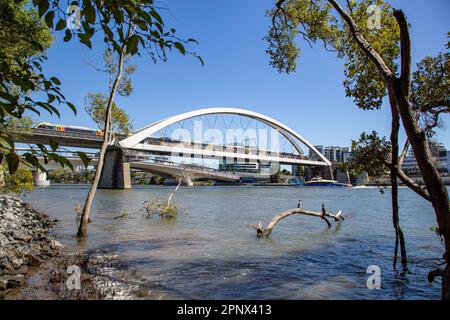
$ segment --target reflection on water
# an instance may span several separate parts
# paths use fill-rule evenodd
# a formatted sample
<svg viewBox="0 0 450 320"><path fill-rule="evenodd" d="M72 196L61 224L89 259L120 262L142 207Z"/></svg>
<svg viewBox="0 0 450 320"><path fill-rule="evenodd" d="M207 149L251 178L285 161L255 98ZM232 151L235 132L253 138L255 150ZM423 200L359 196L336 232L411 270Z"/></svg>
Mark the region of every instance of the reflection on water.
<svg viewBox="0 0 450 320"><path fill-rule="evenodd" d="M429 228L436 224L432 207L408 189L400 189L401 223L406 237L407 249L413 263L410 273L402 274L392 269L392 256L394 241L389 192L382 194L374 189L261 187L182 187L173 199L180 212L175 221L163 220L156 216L148 218L142 207L142 201L151 198L167 198L172 187L151 186L147 187L136 187L132 190L98 190L94 203L88 239L82 246L88 249L103 249L120 256L127 267L142 272L148 286L167 293L169 298L211 299L438 299L440 295L439 283L429 284L425 278L434 260L442 255L442 248L436 236ZM70 248L76 248L74 205L83 202L88 190L87 186L55 186L45 189L37 189L24 199L61 221L53 232L62 236L61 241ZM257 239L251 225L261 220L265 226L277 212L295 207L300 198L304 208L319 210L323 202L330 211L342 210L346 216L346 221L329 229L323 221L314 217L292 216L281 221L274 230L270 239ZM366 286L366 267L373 264L381 266L382 289L369 291Z"/></svg>

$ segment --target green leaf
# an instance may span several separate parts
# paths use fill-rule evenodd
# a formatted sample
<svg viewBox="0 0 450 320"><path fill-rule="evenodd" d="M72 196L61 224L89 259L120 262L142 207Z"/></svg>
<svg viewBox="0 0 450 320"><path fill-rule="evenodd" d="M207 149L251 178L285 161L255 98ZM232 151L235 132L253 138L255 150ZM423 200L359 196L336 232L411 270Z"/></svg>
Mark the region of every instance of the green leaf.
<svg viewBox="0 0 450 320"><path fill-rule="evenodd" d="M136 20L136 25L140 27L139 28L143 30L144 31L148 31L147 23L146 22L142 20L138 20L137 22Z"/></svg>
<svg viewBox="0 0 450 320"><path fill-rule="evenodd" d="M103 30L108 39L112 41L114 38L113 32L111 30L107 25L102 25Z"/></svg>
<svg viewBox="0 0 450 320"><path fill-rule="evenodd" d="M190 38L186 41L191 42L193 42L197 44L198 44L200 43L196 40L192 38Z"/></svg>
<svg viewBox="0 0 450 320"><path fill-rule="evenodd" d="M66 26L66 21L63 19L59 19L56 25L55 29L58 31L59 31L65 28Z"/></svg>
<svg viewBox="0 0 450 320"><path fill-rule="evenodd" d="M1 139L7 143L9 145L10 149L14 150L14 142L9 135L8 135L4 133L0 134L0 139Z"/></svg>
<svg viewBox="0 0 450 320"><path fill-rule="evenodd" d="M12 174L17 171L19 164L19 156L12 150L11 152L6 154L5 157L6 163L7 161L8 169L9 173Z"/></svg>
<svg viewBox="0 0 450 320"><path fill-rule="evenodd" d="M59 79L55 77L51 77L50 79L53 83L57 85L61 85L61 83Z"/></svg>
<svg viewBox="0 0 450 320"><path fill-rule="evenodd" d="M64 42L67 42L71 40L72 36L72 34L70 30L68 29L66 29L64 39L63 37Z"/></svg>
<svg viewBox="0 0 450 320"><path fill-rule="evenodd" d="M204 59L203 61L202 57L198 56L197 57L201 63L202 65L203 67L204 65Z"/></svg>
<svg viewBox="0 0 450 320"><path fill-rule="evenodd" d="M138 52L138 43L140 36L136 35L132 35L128 40L127 45L127 53L129 53L132 55L133 55Z"/></svg>
<svg viewBox="0 0 450 320"><path fill-rule="evenodd" d="M80 42L84 44L91 49L92 49L92 43L91 43L89 34L85 34L87 33L83 34L78 34L78 35Z"/></svg>
<svg viewBox="0 0 450 320"><path fill-rule="evenodd" d="M123 13L120 9L120 7L114 6L112 7L111 7L114 18L118 24L122 24L124 21L124 17Z"/></svg>
<svg viewBox="0 0 450 320"><path fill-rule="evenodd" d="M161 17L158 12L154 11L156 10L151 10L150 13L150 15L154 18L161 24L163 24L163 21Z"/></svg>
<svg viewBox="0 0 450 320"><path fill-rule="evenodd" d="M91 24L95 23L96 18L96 14L95 10L93 6L87 6L84 11L85 17L86 17L86 21Z"/></svg>
<svg viewBox="0 0 450 320"><path fill-rule="evenodd" d="M45 22L49 28L53 28L53 22L55 15L55 11L49 11L45 16Z"/></svg>
<svg viewBox="0 0 450 320"><path fill-rule="evenodd" d="M24 108L29 110L35 113L40 116L41 115L39 111L33 107L29 105L25 105L27 106L24 106Z"/></svg>
<svg viewBox="0 0 450 320"><path fill-rule="evenodd" d="M184 55L186 51L185 50L184 46L179 42L175 42L174 45L179 51L180 53Z"/></svg>
<svg viewBox="0 0 450 320"><path fill-rule="evenodd" d="M66 101L66 103L69 107L74 113L75 115L77 114L77 110L75 106L70 102Z"/></svg>
<svg viewBox="0 0 450 320"><path fill-rule="evenodd" d="M49 0L41 0L38 4L38 11L39 17L42 17L47 11L49 7Z"/></svg>
<svg viewBox="0 0 450 320"><path fill-rule="evenodd" d="M58 148L58 143L56 141L52 140L50 140L49 143L50 146L53 151L56 151Z"/></svg>
<svg viewBox="0 0 450 320"><path fill-rule="evenodd" d="M83 163L86 168L88 167L91 161L91 160L84 152L78 151L76 153L79 157L80 159Z"/></svg>

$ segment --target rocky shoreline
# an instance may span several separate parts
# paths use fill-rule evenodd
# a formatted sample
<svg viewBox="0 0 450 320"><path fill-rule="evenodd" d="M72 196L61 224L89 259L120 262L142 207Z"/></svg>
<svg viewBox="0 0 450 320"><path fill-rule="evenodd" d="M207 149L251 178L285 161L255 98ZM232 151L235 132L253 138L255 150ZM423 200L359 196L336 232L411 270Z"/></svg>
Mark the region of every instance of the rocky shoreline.
<svg viewBox="0 0 450 320"><path fill-rule="evenodd" d="M121 269L118 257L107 253L98 251L92 252L66 252L63 245L49 236L48 232L58 223L45 214L40 212L18 198L7 195L0 195L0 299L144 299L160 299L149 288L145 288L144 281L134 272L127 271L125 267ZM67 282L70 275L67 271L69 266L77 266L81 269L80 282L81 286L77 289L69 288Z"/></svg>
<svg viewBox="0 0 450 320"><path fill-rule="evenodd" d="M26 203L17 198L1 194L0 199L0 298L5 297L10 290L22 286L25 282L29 269L38 266L48 259L59 255L63 246L55 240L49 238L47 234L57 221L50 219L47 215L36 210Z"/></svg>

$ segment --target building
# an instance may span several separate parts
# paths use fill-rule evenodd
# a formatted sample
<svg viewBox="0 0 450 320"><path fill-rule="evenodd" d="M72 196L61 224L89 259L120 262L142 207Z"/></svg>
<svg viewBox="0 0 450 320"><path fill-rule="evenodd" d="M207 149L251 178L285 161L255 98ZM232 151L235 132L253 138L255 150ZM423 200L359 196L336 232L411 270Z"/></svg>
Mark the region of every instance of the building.
<svg viewBox="0 0 450 320"><path fill-rule="evenodd" d="M450 173L450 151L445 149L444 144L434 141L429 142L429 147L433 160L435 163L439 172L442 173ZM411 148L410 148L402 166L403 171L410 175L420 175L420 171L417 165L417 162L414 154Z"/></svg>
<svg viewBox="0 0 450 320"><path fill-rule="evenodd" d="M447 160L447 173L450 174L450 150L447 150L446 156Z"/></svg>
<svg viewBox="0 0 450 320"><path fill-rule="evenodd" d="M331 146L324 147L323 145L318 145L314 147L321 153L329 160L333 163L337 163L348 162L349 157L350 159L351 153L350 148L347 147ZM310 156L312 156L312 152L310 150Z"/></svg>
<svg viewBox="0 0 450 320"><path fill-rule="evenodd" d="M259 168L259 163L255 162L248 162L233 160L235 161L227 162L226 160L222 160L219 164L219 170L221 171L238 172L250 172L255 173L259 172L260 166Z"/></svg>

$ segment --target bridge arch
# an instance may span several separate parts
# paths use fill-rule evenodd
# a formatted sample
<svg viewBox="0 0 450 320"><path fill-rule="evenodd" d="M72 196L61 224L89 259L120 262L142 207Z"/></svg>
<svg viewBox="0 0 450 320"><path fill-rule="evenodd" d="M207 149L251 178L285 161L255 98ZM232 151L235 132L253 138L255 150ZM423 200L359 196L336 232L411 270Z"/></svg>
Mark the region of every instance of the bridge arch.
<svg viewBox="0 0 450 320"><path fill-rule="evenodd" d="M276 129L288 139L297 150L297 151L301 153L303 152L293 137L300 141L317 155L327 166L331 166L331 162L323 155L310 143L303 137L289 127L274 119L265 115L249 110L238 108L204 108L172 116L162 120L153 123L139 130L127 138L119 142L122 147L131 149L142 141L156 132L164 128L181 121L200 116L215 114L228 114L244 116L260 121Z"/></svg>

